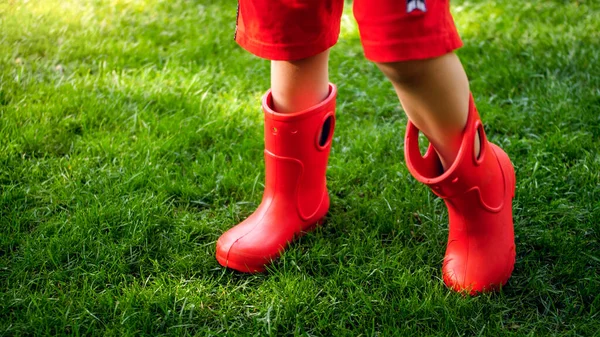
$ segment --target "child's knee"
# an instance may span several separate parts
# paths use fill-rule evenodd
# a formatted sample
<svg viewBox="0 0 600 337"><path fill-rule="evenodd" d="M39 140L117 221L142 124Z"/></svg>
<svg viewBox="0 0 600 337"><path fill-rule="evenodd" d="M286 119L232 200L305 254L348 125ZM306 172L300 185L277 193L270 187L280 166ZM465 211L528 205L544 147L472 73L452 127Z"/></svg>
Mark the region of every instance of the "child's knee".
<svg viewBox="0 0 600 337"><path fill-rule="evenodd" d="M431 59L425 59L423 60L414 60L398 62L384 63L376 63L379 69L383 72L386 77L396 84L410 84L423 78L425 74L426 74L431 63Z"/></svg>

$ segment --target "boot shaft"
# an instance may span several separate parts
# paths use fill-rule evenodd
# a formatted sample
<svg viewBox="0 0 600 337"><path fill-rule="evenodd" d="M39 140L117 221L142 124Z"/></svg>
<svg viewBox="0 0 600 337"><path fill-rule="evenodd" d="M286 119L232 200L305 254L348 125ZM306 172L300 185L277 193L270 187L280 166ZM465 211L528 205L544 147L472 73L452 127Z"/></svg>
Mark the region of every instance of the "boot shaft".
<svg viewBox="0 0 600 337"><path fill-rule="evenodd" d="M442 167L441 162L433 146L430 144L425 155L421 156L419 148L419 131L413 123L408 123L405 142L405 154L408 169L415 178L430 187L435 194L456 206L460 204L466 204L464 207L473 202L480 203L483 208L491 212L499 211L503 206L505 195L510 189L503 169L494 150L488 141L481 121L471 95L469 105L469 111L466 125L463 131L460 149L452 165L445 172ZM479 132L480 148L479 156L475 152L475 140ZM475 196L467 198L453 198L457 196L461 196L473 191ZM498 176L502 177L503 184L498 184Z"/></svg>
<svg viewBox="0 0 600 337"><path fill-rule="evenodd" d="M273 101L271 91L266 92L262 102L265 119L264 127L265 147L265 161L266 177L264 199L277 197L297 204L290 204L290 208L295 207L301 218L306 219L310 218L326 200L327 196L326 181L325 175L335 126L335 100L337 91L335 86L330 83L330 91L328 97L322 102L306 110L290 114L282 114L273 110Z"/></svg>

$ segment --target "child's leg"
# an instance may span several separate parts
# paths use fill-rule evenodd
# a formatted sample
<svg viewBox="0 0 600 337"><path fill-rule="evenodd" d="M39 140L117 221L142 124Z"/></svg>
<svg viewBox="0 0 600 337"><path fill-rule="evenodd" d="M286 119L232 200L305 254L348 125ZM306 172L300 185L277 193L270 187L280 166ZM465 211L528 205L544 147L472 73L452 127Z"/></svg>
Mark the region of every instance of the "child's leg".
<svg viewBox="0 0 600 337"><path fill-rule="evenodd" d="M443 278L447 285L455 290L473 293L494 289L506 283L511 274L515 257L512 211L515 181L513 168L507 155L497 146L487 141L476 110L470 96L468 81L461 64L455 54L449 53L440 57L422 60L377 64L391 81L410 120L405 142L405 157L410 171L420 181L430 186L436 194L444 199L448 208L450 227L448 242L443 268ZM424 133L433 146L423 159L418 147L418 130ZM445 171L439 169L440 163Z"/></svg>
<svg viewBox="0 0 600 337"><path fill-rule="evenodd" d="M296 0L240 0L236 40L242 47L256 55L271 60L272 71L271 76L272 87L261 100L264 113L265 169L265 185L262 202L249 217L226 232L217 240L216 257L221 265L244 272L264 271L267 265L279 256L293 239L322 222L329 208L329 200L325 176L335 122L335 109L336 87L328 83L328 50L337 40L343 4L343 0L300 1Z"/></svg>
<svg viewBox="0 0 600 337"><path fill-rule="evenodd" d="M449 237L442 270L445 283L453 289L473 293L494 289L506 283L511 274L515 258L512 209L515 185L514 169L506 153L486 139L482 124L469 91L468 81L459 60L452 51L462 46L450 13L448 0L429 1L413 0L404 3L394 0L354 0L354 8L366 57L376 63L392 82L409 118L405 140L404 156L410 173L418 180L427 185L445 201L449 216ZM419 144L419 130L427 136L431 144L426 154L421 156Z"/></svg>
<svg viewBox="0 0 600 337"><path fill-rule="evenodd" d="M469 84L463 68L457 56L453 53L449 53L440 57L422 60L416 60L403 62L377 63L378 66L391 81L405 111L414 125L422 131L433 144L439 155L445 169L452 164L461 144L461 136L466 124L469 105ZM478 139L475 143L475 153L479 154L479 142Z"/></svg>
<svg viewBox="0 0 600 337"><path fill-rule="evenodd" d="M322 221L329 208L329 200L326 184L325 175L335 121L334 117L336 90L328 81L327 65L328 61L328 50L313 56L297 60L271 62L272 71L271 76L272 87L263 98L262 104L265 115L265 187L262 201L254 213L246 219L223 234L217 241L216 254L217 260L224 266L244 272L262 272L270 262L278 257L292 240L303 232L309 230Z"/></svg>
<svg viewBox="0 0 600 337"><path fill-rule="evenodd" d="M326 98L329 92L328 67L328 62L329 50L313 56L296 61L271 61L271 89L275 111L282 113L292 113L304 110L321 102Z"/></svg>
<svg viewBox="0 0 600 337"><path fill-rule="evenodd" d="M336 90L334 86L328 83L327 63L328 59L328 50L313 56L295 61L271 61L272 71L271 75L272 87L265 96L262 103L265 116L265 187L262 201L255 212L246 219L223 234L217 242L216 253L217 260L224 266L244 272L255 272L264 271L266 266L273 260L277 258L294 238L322 221L329 208L329 199L326 186L325 175L335 121L334 118Z"/></svg>

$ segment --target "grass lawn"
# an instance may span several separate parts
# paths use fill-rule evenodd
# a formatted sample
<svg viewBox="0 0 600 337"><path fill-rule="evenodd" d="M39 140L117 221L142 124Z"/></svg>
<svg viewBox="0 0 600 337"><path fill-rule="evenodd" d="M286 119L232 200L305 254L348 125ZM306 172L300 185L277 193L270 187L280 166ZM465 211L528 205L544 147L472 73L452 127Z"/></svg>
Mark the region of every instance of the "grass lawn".
<svg viewBox="0 0 600 337"><path fill-rule="evenodd" d="M261 96L269 85L269 63L245 52L233 42L236 11L235 1L186 0L2 0L0 10L0 335L278 335L411 335L539 335L600 336L600 1L453 1L453 11L466 46L459 50L490 139L503 147L513 160L518 180L514 211L518 261L512 278L502 292L470 298L447 291L440 278L447 233L447 218L444 203L411 177L403 162L403 140L406 118L389 83L363 56L357 30L347 5L340 40L331 57L331 81L339 85L337 128L327 174L332 202L327 224L296 242L266 274L246 275L222 269L214 259L215 243L220 234L249 215L260 202L264 179Z"/></svg>

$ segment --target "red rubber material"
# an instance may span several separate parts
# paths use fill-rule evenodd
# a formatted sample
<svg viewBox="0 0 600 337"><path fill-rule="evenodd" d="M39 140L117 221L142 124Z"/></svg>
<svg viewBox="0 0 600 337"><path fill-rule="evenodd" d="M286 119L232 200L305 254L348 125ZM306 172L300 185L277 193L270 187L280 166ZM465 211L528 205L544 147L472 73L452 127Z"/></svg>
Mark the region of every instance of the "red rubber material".
<svg viewBox="0 0 600 337"><path fill-rule="evenodd" d="M478 293L496 290L507 282L513 270L515 259L515 248L512 209L516 180L513 166L507 154L497 146L487 141L479 116L471 95L467 124L463 132L461 146L455 161L447 171L443 172L439 158L431 144L423 157L420 152L418 140L419 130L409 121L407 128L405 143L405 156L408 169L417 180L429 186L433 192L444 200L449 212L449 237L442 271L445 284L453 290L474 295ZM477 129L480 132L481 148L479 157L474 156L474 141Z"/></svg>
<svg viewBox="0 0 600 337"><path fill-rule="evenodd" d="M265 120L265 188L262 201L257 210L241 223L227 231L218 239L216 249L216 258L222 266L244 272L262 272L268 264L279 257L293 239L312 229L322 222L329 208L329 199L325 176L335 122L335 109L336 87L330 83L330 91L328 97L318 105L301 112L290 114L277 113L272 108L271 90L267 92L262 101ZM321 133L328 119L330 120L327 138L321 139Z"/></svg>

